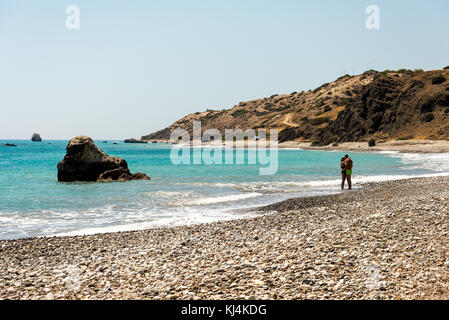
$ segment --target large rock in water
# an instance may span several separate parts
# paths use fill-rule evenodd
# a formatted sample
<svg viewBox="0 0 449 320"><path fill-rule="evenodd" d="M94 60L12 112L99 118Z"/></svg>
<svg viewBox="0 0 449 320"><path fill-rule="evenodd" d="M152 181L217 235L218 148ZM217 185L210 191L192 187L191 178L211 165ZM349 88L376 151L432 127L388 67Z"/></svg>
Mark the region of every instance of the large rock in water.
<svg viewBox="0 0 449 320"><path fill-rule="evenodd" d="M31 140L35 142L41 142L42 140L40 135L38 134L40 133L34 133L32 136Z"/></svg>
<svg viewBox="0 0 449 320"><path fill-rule="evenodd" d="M141 180L151 180L148 176L142 173L137 173L133 174L129 171L127 163L125 160L118 157L111 157L98 148L90 137L84 136L78 136L70 140L66 148L67 152L63 160L59 162L57 166L58 170L58 181L62 182L83 181L94 181L99 182L118 181Z"/></svg>

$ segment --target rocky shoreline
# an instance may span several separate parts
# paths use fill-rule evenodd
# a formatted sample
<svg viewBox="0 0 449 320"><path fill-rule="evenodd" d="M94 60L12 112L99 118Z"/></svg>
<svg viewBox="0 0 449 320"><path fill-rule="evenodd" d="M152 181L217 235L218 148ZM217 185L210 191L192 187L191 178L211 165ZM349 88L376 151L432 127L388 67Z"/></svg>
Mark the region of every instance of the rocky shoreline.
<svg viewBox="0 0 449 320"><path fill-rule="evenodd" d="M375 142L375 146L369 146L369 142L347 142L334 145L324 146L312 146L311 143L297 142L286 142L279 144L279 148L299 148L305 150L337 151L356 152L384 152L417 153L449 153L449 141L445 140L393 140L389 141L383 141Z"/></svg>
<svg viewBox="0 0 449 320"><path fill-rule="evenodd" d="M384 152L417 153L449 153L449 140L391 140L389 141L379 141L375 142L375 146L369 146L369 141L359 142L347 142L325 146L312 146L312 142L294 141L290 141L282 142L277 145L277 148L282 149L300 149L305 150L328 151L357 152ZM220 141L213 141L211 142L200 142L204 146L213 146L224 147L226 145ZM166 140L157 140L152 143L166 143L173 144L173 142ZM270 144L268 140L265 146L269 147ZM243 145L247 146L247 142Z"/></svg>
<svg viewBox="0 0 449 320"><path fill-rule="evenodd" d="M367 184L357 190L329 196L292 199L258 209L264 212L278 212L253 218L174 228L68 237L36 238L0 241L0 298L5 299L449 299L449 177L434 177Z"/></svg>

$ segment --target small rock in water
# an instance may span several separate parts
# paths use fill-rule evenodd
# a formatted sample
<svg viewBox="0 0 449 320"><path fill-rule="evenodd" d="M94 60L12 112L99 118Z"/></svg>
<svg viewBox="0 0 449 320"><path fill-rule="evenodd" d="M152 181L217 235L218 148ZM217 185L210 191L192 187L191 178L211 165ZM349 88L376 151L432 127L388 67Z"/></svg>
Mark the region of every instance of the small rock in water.
<svg viewBox="0 0 449 320"><path fill-rule="evenodd" d="M139 140L132 138L128 139L125 139L124 142L127 143L144 143L144 144L148 143L147 141L143 140Z"/></svg>
<svg viewBox="0 0 449 320"><path fill-rule="evenodd" d="M38 134L40 133L34 133L32 136L31 140L34 142L41 142L42 140L40 135Z"/></svg>

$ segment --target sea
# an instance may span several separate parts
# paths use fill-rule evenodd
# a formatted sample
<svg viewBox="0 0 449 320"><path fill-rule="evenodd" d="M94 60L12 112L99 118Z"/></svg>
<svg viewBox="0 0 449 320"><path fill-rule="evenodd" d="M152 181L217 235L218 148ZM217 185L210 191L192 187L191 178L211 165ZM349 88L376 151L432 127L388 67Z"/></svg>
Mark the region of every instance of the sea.
<svg viewBox="0 0 449 320"><path fill-rule="evenodd" d="M28 237L82 235L187 225L233 219L247 218L260 214L245 209L258 207L291 198L339 193L341 180L339 163L345 152L307 151L296 149L278 149L278 169L275 175L260 175L261 164L174 164L170 156L173 144L127 144L122 141L94 141L108 155L121 157L127 161L131 172L143 172L151 177L152 181L139 181L104 183L88 183L84 182L64 183L57 182L57 163L63 159L68 141L56 140L37 142L21 140L0 140L0 239L15 239ZM350 152L354 165L352 178L355 191L363 187L363 183L449 174L449 154L418 154L387 152ZM231 150L235 157L241 151L247 157L246 150ZM2 147L7 142L17 145L16 147Z"/></svg>

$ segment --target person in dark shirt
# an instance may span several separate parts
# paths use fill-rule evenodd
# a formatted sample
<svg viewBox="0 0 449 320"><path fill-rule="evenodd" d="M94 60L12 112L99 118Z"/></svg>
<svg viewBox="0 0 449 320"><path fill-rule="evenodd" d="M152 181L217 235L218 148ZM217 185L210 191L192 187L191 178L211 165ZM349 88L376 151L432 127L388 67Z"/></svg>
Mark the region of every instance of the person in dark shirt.
<svg viewBox="0 0 449 320"><path fill-rule="evenodd" d="M351 181L352 174L353 162L349 155L345 155L341 160L340 164L341 170L342 180L341 185L341 189L344 190L344 185L346 180L348 183L348 189L351 190L352 188L352 179Z"/></svg>
<svg viewBox="0 0 449 320"><path fill-rule="evenodd" d="M341 189L344 190L344 185L347 177L346 174L346 166L345 159L346 161L346 156L342 158L340 163L341 171L342 180L341 185Z"/></svg>

